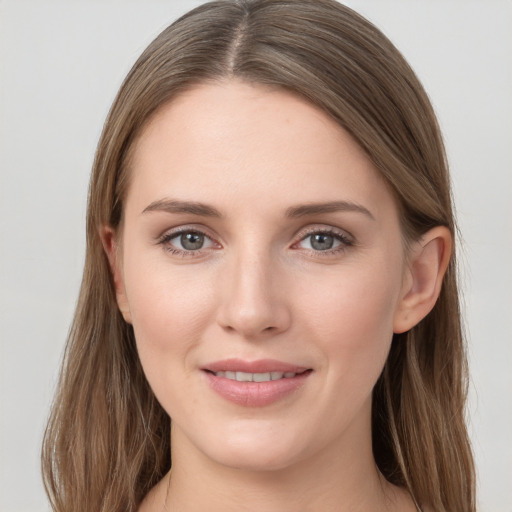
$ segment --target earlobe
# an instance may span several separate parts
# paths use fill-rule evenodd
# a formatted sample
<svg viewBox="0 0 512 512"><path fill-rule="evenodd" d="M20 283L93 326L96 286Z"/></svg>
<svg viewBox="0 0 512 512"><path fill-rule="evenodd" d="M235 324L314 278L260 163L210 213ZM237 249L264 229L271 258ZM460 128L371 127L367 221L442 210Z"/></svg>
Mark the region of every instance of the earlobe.
<svg viewBox="0 0 512 512"><path fill-rule="evenodd" d="M108 259L116 294L116 300L120 311L127 323L131 323L131 316L121 270L121 258L116 239L116 234L113 228L109 226L102 226L100 229L100 236L104 250Z"/></svg>
<svg viewBox="0 0 512 512"><path fill-rule="evenodd" d="M441 292L442 282L450 260L453 244L452 236L448 228L441 226L437 226L426 233L413 245L409 258L408 274L404 280L401 298L395 314L393 329L395 333L401 333L410 329L420 322L433 308Z"/></svg>

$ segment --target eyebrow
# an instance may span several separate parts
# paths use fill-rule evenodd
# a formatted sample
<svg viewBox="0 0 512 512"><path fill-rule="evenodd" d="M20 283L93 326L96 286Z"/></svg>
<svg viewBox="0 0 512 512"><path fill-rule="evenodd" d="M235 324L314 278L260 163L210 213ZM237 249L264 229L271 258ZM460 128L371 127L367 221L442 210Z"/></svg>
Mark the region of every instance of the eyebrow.
<svg viewBox="0 0 512 512"><path fill-rule="evenodd" d="M333 201L324 203L313 203L290 207L286 211L286 216L290 218L296 218L304 216L348 211L349 212L358 212L363 214L374 220L376 219L368 209L356 203L345 201ZM172 199L161 199L153 202L144 209L142 213L161 211L169 213L186 213L199 216L221 218L222 214L214 207L204 203L189 201L183 201Z"/></svg>
<svg viewBox="0 0 512 512"><path fill-rule="evenodd" d="M293 218L326 213L345 212L356 212L361 213L369 217L370 219L375 220L375 218L369 210L363 206L352 202L344 201L331 201L333 202L321 203L314 203L287 208L285 216Z"/></svg>
<svg viewBox="0 0 512 512"><path fill-rule="evenodd" d="M222 217L221 213L214 207L203 203L190 201L183 201L171 199L161 199L153 202L144 209L142 213L161 211L169 213L187 213L200 216L211 217Z"/></svg>

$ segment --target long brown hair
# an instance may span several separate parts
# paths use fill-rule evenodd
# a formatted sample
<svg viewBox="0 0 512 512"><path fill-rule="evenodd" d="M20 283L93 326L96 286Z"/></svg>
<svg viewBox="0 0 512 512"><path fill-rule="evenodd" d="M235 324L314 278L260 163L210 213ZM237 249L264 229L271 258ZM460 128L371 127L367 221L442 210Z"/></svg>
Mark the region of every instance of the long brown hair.
<svg viewBox="0 0 512 512"><path fill-rule="evenodd" d="M97 151L90 184L87 220L87 252L80 295L65 354L59 385L43 444L43 479L55 512L134 511L150 488L170 469L170 419L155 398L145 378L137 355L132 327L125 323L117 307L109 266L98 234L101 226L119 227L123 213L123 202L129 182L128 163L132 145L152 114L179 92L201 82L230 78L281 87L305 98L330 115L360 144L389 184L397 199L405 239L416 239L433 226L444 225L455 235L449 177L442 139L433 109L417 77L392 43L367 20L333 0L219 0L194 9L163 31L139 58L125 80L107 118ZM436 511L465 512L475 511L474 467L464 419L467 372L456 278L456 262L453 254L438 301L430 314L410 331L395 336L385 368L374 389L372 419L373 452L380 470L390 482L407 488L416 504Z"/></svg>

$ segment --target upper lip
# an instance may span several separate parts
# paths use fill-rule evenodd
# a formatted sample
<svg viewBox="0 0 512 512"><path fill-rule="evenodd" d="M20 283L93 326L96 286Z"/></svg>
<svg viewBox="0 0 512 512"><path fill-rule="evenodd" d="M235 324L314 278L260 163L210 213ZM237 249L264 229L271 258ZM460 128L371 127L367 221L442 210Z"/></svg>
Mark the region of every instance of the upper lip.
<svg viewBox="0 0 512 512"><path fill-rule="evenodd" d="M219 360L206 365L201 369L213 372L228 371L236 372L255 373L281 372L286 373L290 372L297 373L301 373L309 369L308 367L300 366L272 359L264 359L252 361L248 361L240 359L233 358L231 359Z"/></svg>

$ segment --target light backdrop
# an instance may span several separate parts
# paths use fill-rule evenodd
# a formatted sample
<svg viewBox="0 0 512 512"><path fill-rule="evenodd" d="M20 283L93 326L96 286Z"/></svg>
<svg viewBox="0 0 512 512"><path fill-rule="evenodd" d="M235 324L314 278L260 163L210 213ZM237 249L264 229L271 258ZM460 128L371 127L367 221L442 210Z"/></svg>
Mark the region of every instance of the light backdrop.
<svg viewBox="0 0 512 512"><path fill-rule="evenodd" d="M40 480L39 459L40 443L57 376L59 363L79 288L84 251L84 226L87 183L95 147L106 113L125 74L144 47L172 20L200 2L191 0L0 0L0 512L41 512L49 509ZM445 135L454 184L456 206L463 235L462 273L465 295L472 377L470 406L471 430L478 465L481 512L512 512L512 38L512 2L503 0L355 0L346 2L378 25L402 51L422 80L433 101Z"/></svg>

